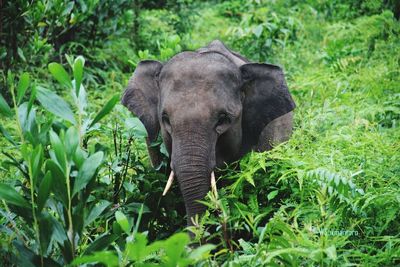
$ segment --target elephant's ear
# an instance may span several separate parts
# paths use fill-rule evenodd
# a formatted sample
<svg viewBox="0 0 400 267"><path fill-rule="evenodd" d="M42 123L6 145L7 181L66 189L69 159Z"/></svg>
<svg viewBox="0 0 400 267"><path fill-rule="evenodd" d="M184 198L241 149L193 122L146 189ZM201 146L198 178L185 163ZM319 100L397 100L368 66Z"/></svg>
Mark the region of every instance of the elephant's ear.
<svg viewBox="0 0 400 267"><path fill-rule="evenodd" d="M282 69L277 66L269 64L250 63L240 66L243 80L243 91L245 95L243 102L242 124L243 134L242 147L244 151L250 150L253 146L257 144L259 136L266 125L275 119L291 111L295 108L295 104L289 92Z"/></svg>
<svg viewBox="0 0 400 267"><path fill-rule="evenodd" d="M157 77L162 67L161 63L157 61L147 60L140 62L137 66L122 97L121 103L139 118L144 125L147 131L149 140L153 142L157 138L160 128L157 115L157 110L159 95L159 89L157 79Z"/></svg>

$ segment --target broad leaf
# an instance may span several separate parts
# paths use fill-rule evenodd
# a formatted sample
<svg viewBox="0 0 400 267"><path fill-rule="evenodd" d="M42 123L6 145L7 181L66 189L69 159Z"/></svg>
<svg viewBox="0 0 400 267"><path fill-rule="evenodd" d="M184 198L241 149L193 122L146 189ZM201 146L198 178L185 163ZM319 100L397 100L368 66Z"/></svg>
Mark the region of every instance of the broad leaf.
<svg viewBox="0 0 400 267"><path fill-rule="evenodd" d="M275 191L271 191L267 196L267 199L270 200L274 199L277 195L279 192L279 190L273 190Z"/></svg>
<svg viewBox="0 0 400 267"><path fill-rule="evenodd" d="M26 208L30 208L30 206L28 202L12 187L8 185L4 184L0 184L0 198L9 204L10 204Z"/></svg>
<svg viewBox="0 0 400 267"><path fill-rule="evenodd" d="M189 242L189 236L185 233L177 233L172 236L165 241L165 250L170 263L174 265L178 262L181 257L181 256L185 249L185 247Z"/></svg>
<svg viewBox="0 0 400 267"><path fill-rule="evenodd" d="M119 95L114 95L106 104L98 113L93 120L89 126L89 128L90 128L99 121L111 111L115 105L119 100L120 99Z"/></svg>
<svg viewBox="0 0 400 267"><path fill-rule="evenodd" d="M135 241L127 243L125 252L129 258L133 261L141 261L151 253L152 251L146 248L147 243L147 239L145 235L141 233L137 233L135 236Z"/></svg>
<svg viewBox="0 0 400 267"><path fill-rule="evenodd" d="M46 252L47 251L52 239L53 233L53 223L51 216L47 213L42 213L38 218L39 223L40 239L40 244L42 251Z"/></svg>
<svg viewBox="0 0 400 267"><path fill-rule="evenodd" d="M17 146L16 142L13 139L9 132L0 124L0 131L9 142L15 146Z"/></svg>
<svg viewBox="0 0 400 267"><path fill-rule="evenodd" d="M52 180L53 180L51 188L54 193L55 196L63 202L64 206L67 206L68 202L67 190L66 183L66 179L65 175L58 164L55 161L51 160L47 160L46 163L46 170L50 171L52 176Z"/></svg>
<svg viewBox="0 0 400 267"><path fill-rule="evenodd" d="M67 157L70 161L73 157L73 154L74 156L76 150L79 145L80 140L79 139L79 134L76 128L77 127L71 126L67 131L64 138L64 143L65 151L67 155Z"/></svg>
<svg viewBox="0 0 400 267"><path fill-rule="evenodd" d="M18 112L19 120L21 124L21 127L24 133L25 134L29 134L33 132L34 127L36 124L36 113L35 108L29 109L29 106L27 102L22 103L18 108Z"/></svg>
<svg viewBox="0 0 400 267"><path fill-rule="evenodd" d="M106 233L96 238L87 248L83 254L83 255L87 255L90 254L95 251L98 251L106 249L108 246L118 238L118 236L113 234Z"/></svg>
<svg viewBox="0 0 400 267"><path fill-rule="evenodd" d="M29 74L27 73L23 73L20 78L17 88L17 99L16 101L18 105L20 104L23 97L24 96L27 89L29 85L30 79Z"/></svg>
<svg viewBox="0 0 400 267"><path fill-rule="evenodd" d="M75 83L75 92L76 96L79 96L79 93L83 76L83 68L85 61L83 57L81 56L80 56L75 59L73 67L73 72Z"/></svg>
<svg viewBox="0 0 400 267"><path fill-rule="evenodd" d="M73 196L79 191L85 187L90 181L98 168L102 162L103 158L103 153L104 152L100 151L92 155L84 161L84 162L79 171L78 175L75 180L72 196Z"/></svg>
<svg viewBox="0 0 400 267"><path fill-rule="evenodd" d="M13 114L11 109L10 107L5 100L1 94L0 95L0 113L4 115L9 117Z"/></svg>
<svg viewBox="0 0 400 267"><path fill-rule="evenodd" d="M263 25L261 24L259 25L255 28L254 28L253 32L258 39L261 35L263 31Z"/></svg>
<svg viewBox="0 0 400 267"><path fill-rule="evenodd" d="M53 92L44 88L40 87L37 87L37 98L43 107L53 114L74 124L75 124L75 120L74 115L68 103L64 101L65 100Z"/></svg>
<svg viewBox="0 0 400 267"><path fill-rule="evenodd" d="M58 163L65 175L67 172L67 163L66 152L64 146L59 137L55 132L51 130L49 134L50 136L50 142L56 158L55 159Z"/></svg>
<svg viewBox="0 0 400 267"><path fill-rule="evenodd" d="M197 261L205 259L209 257L210 253L210 251L214 249L216 246L212 244L205 244L195 249L190 253L189 258L195 260L193 261Z"/></svg>
<svg viewBox="0 0 400 267"><path fill-rule="evenodd" d="M117 266L119 261L117 255L110 251L101 251L95 253L91 255L83 256L79 257L74 260L73 259L72 265L74 266L86 263L102 263L105 265L110 267Z"/></svg>
<svg viewBox="0 0 400 267"><path fill-rule="evenodd" d="M128 118L125 120L125 124L127 128L131 131L134 136L138 138L142 138L147 137L147 132L142 122L137 118Z"/></svg>
<svg viewBox="0 0 400 267"><path fill-rule="evenodd" d="M100 200L91 210L87 217L86 217L84 222L84 226L86 226L93 222L111 203L108 201L104 200Z"/></svg>
<svg viewBox="0 0 400 267"><path fill-rule="evenodd" d="M125 233L129 234L130 232L131 227L127 218L121 211L116 211L115 213L115 217L117 222Z"/></svg>
<svg viewBox="0 0 400 267"><path fill-rule="evenodd" d="M72 84L68 74L65 70L61 64L52 62L48 66L48 68L50 72L54 77L57 81L63 85L67 86L68 88L72 88Z"/></svg>
<svg viewBox="0 0 400 267"><path fill-rule="evenodd" d="M36 187L36 183L37 179L38 176L41 171L41 169L43 161L43 149L41 145L39 145L30 153L29 158L29 167L31 171L32 178L34 186Z"/></svg>
<svg viewBox="0 0 400 267"><path fill-rule="evenodd" d="M52 176L50 172L47 172L45 176L40 184L39 188L37 201L38 211L40 212L43 208L50 194L50 189L52 185Z"/></svg>

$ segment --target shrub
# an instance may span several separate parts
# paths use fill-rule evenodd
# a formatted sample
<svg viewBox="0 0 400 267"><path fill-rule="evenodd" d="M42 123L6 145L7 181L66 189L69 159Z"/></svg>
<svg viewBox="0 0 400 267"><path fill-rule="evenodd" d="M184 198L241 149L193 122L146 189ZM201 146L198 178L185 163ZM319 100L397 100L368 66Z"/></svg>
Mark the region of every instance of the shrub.
<svg viewBox="0 0 400 267"><path fill-rule="evenodd" d="M275 13L273 8L267 7L263 4L259 3L254 3L251 7L251 11L244 14L238 27L233 27L228 31L231 36L229 42L232 43L233 48L241 51L244 55L253 60L261 62L271 61L276 52L285 47L286 45L295 41L297 28L300 26L298 21L293 17L289 15L284 15Z"/></svg>
<svg viewBox="0 0 400 267"><path fill-rule="evenodd" d="M49 64L49 71L60 84L72 94L74 102L74 111L68 103L54 92L32 82L26 73L22 75L17 86L13 82L13 75L9 72L9 80L14 107L12 110L5 101L1 101L1 108L3 116L13 117L17 133L15 136L1 125L2 132L11 145L12 152L2 151L8 159L4 164L16 168L17 179L13 179L10 184L0 184L0 196L6 209L1 211L6 217L1 223L8 231L9 242L17 249L10 251L12 261L24 266L37 265L63 265L71 262L79 251L81 245L87 242L86 234L93 229L93 223L112 203L102 199L96 189L98 185L97 174L101 168L104 160L104 152L98 149L96 145L88 147L89 137L98 122L110 112L118 99L118 95L112 97L94 117L87 115L87 105L86 92L82 82L84 61L82 56L70 61L74 78L72 82L62 65L55 63ZM24 100L29 87L31 88L28 102ZM37 100L42 108L35 106ZM40 116L44 112L45 116Z"/></svg>

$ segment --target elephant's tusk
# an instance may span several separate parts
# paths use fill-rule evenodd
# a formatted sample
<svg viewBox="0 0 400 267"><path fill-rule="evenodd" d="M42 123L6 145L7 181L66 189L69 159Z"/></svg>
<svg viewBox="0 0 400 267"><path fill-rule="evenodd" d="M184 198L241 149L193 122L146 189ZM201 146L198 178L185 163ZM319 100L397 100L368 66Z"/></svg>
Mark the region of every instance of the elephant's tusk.
<svg viewBox="0 0 400 267"><path fill-rule="evenodd" d="M216 181L214 171L211 174L211 186L212 192L217 199L218 197L218 195Z"/></svg>
<svg viewBox="0 0 400 267"><path fill-rule="evenodd" d="M165 196L172 185L174 178L174 173L172 170L169 176L168 180L162 195Z"/></svg>

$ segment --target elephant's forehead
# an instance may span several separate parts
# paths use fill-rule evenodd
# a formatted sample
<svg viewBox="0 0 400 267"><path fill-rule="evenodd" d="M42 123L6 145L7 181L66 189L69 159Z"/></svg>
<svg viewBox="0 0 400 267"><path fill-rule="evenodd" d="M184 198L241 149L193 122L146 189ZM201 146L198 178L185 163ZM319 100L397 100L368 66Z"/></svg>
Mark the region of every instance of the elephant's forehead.
<svg viewBox="0 0 400 267"><path fill-rule="evenodd" d="M163 68L160 74L160 83L162 87L172 90L199 90L199 86L203 90L208 89L212 89L212 87L220 87L224 85L228 86L232 86L239 83L240 79L240 72L237 66L235 65L223 56L219 54L208 53L208 54L187 53L183 53L180 55L176 56L167 63Z"/></svg>
<svg viewBox="0 0 400 267"><path fill-rule="evenodd" d="M180 88L178 87L172 87L161 92L161 103L166 107L173 108L179 106L185 110L189 110L195 108L206 107L209 109L216 105L223 98L228 98L232 97L227 94L224 90L219 90L217 87L204 84L199 85L193 84L192 87L185 89L185 87Z"/></svg>
<svg viewBox="0 0 400 267"><path fill-rule="evenodd" d="M162 95L175 95L175 97L186 97L209 98L209 97L229 95L234 96L239 89L240 83L234 72L227 68L227 66L216 64L199 64L199 62L189 62L192 64L182 64L174 66L162 74L162 78L160 80L160 86Z"/></svg>
<svg viewBox="0 0 400 267"><path fill-rule="evenodd" d="M177 104L190 106L205 103L209 106L213 104L216 104L222 101L235 101L233 100L240 97L240 90L237 88L238 86L230 81L219 80L182 78L183 79L175 79L166 84L161 87L161 102L166 104L175 105Z"/></svg>

